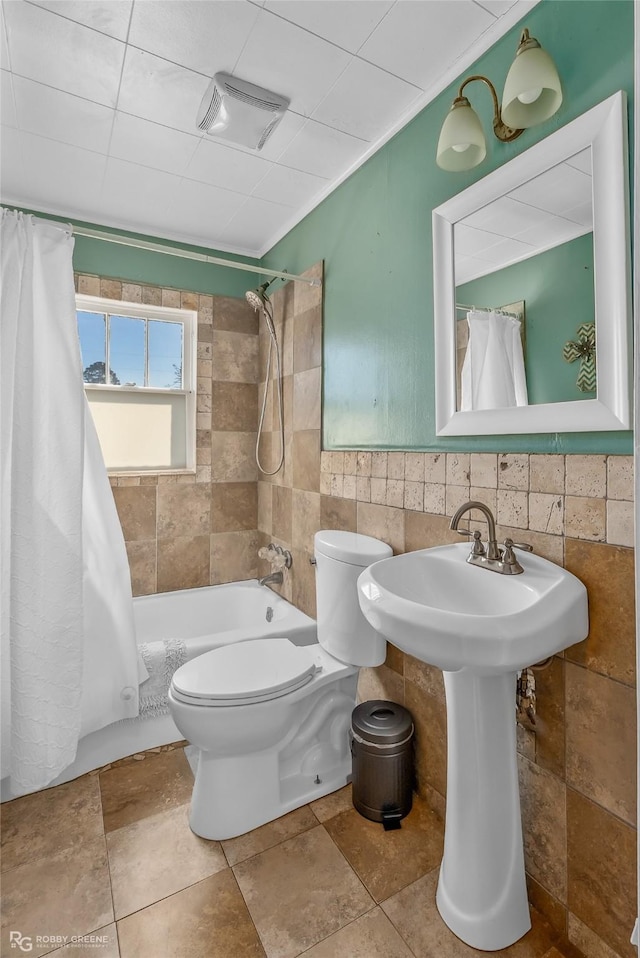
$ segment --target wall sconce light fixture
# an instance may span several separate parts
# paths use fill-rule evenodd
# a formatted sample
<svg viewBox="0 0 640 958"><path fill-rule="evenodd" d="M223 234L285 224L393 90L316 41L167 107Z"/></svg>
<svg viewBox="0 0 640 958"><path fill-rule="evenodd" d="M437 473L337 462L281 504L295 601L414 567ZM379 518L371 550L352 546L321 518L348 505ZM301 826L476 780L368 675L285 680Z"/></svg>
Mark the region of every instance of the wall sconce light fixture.
<svg viewBox="0 0 640 958"><path fill-rule="evenodd" d="M466 171L478 165L486 156L486 143L480 120L463 93L465 85L479 79L490 87L494 105L493 131L500 141L509 142L518 137L525 129L545 121L556 113L562 102L561 84L554 62L525 28L522 33L516 55L506 78L501 111L495 88L489 79L481 75L470 76L464 80L441 129L436 160L439 167L449 171Z"/></svg>

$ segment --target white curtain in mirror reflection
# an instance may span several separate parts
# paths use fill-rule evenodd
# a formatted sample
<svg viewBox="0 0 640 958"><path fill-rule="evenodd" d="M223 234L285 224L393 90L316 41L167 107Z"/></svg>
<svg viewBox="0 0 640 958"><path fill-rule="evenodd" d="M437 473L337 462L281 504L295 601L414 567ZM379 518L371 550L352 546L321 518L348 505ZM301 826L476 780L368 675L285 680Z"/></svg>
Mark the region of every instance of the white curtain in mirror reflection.
<svg viewBox="0 0 640 958"><path fill-rule="evenodd" d="M503 408L528 405L527 390L520 324L519 320L498 311L483 311L475 310L468 313L469 338L461 374L461 411Z"/></svg>

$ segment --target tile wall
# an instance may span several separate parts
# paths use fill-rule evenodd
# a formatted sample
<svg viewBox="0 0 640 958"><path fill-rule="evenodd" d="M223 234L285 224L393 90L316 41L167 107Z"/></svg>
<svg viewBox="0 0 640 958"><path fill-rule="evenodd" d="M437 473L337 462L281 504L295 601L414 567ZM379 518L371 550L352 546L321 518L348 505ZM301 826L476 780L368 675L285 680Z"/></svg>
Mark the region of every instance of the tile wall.
<svg viewBox="0 0 640 958"><path fill-rule="evenodd" d="M268 572L270 567L256 557L258 547L272 541L291 549L295 561L279 591L310 615L316 615L312 536L320 528L345 528L385 539L397 553L453 541L447 519L461 503L475 497L489 505L497 516L499 536L532 542L536 552L570 569L588 586L590 607L590 636L537 673L537 724L534 730L519 728L519 758L525 847L530 899L549 922L591 958L635 955L628 941L636 911L635 661L632 457L609 456L321 451L321 375L322 301L319 289L291 283L273 294L274 317L282 350L286 465L275 477L256 476L253 453L268 345L265 327L242 301L128 284L83 275L76 278L79 291L114 298L199 309L198 364L198 464L196 475L139 475L111 480L128 548L135 594L236 580ZM360 698L389 698L408 706L416 722L418 789L436 811L443 812L446 787L446 718L441 674L389 645L386 665L362 672ZM269 394L260 449L265 468L271 468L278 456L277 405ZM322 277L321 264L306 275Z"/></svg>
<svg viewBox="0 0 640 958"><path fill-rule="evenodd" d="M320 515L321 444L322 288L290 283L273 294L274 320L279 341L282 345L285 461L283 469L274 476L261 476L258 485L259 545L273 541L290 549L294 560L292 569L279 591L300 608L315 617L315 584L313 568L309 562L313 555L313 535L319 528L337 526ZM276 463L280 447L278 426L277 403L272 401L275 391L271 388L260 447L264 466L268 469ZM260 329L260 372L265 371L268 349L268 336L264 323ZM322 278L322 263L303 274L311 278ZM269 566L259 560L259 575L268 572ZM265 386L261 381L260 396Z"/></svg>
<svg viewBox="0 0 640 958"><path fill-rule="evenodd" d="M519 757L525 850L530 899L552 925L590 958L635 955L629 939L636 916L636 752L633 497L633 458L621 456L378 452L320 452L321 297L316 290L290 285L274 296L278 329L284 345L285 379L286 467L281 475L258 481L258 525L260 544L273 541L291 549L295 560L280 591L310 615L315 615L314 577L311 565L314 532L321 528L344 528L388 541L397 553L460 540L448 530L448 518L461 503L476 497L490 506L497 518L499 536L532 543L536 552L568 568L588 586L590 607L590 636L537 673L537 723L534 730L519 727ZM418 787L433 808L442 813L446 788L446 718L442 674L389 645L386 664L361 674L360 698L386 698L402 703L413 713L416 729ZM267 432L266 450L276 438ZM261 356L266 341L261 329Z"/></svg>
<svg viewBox="0 0 640 958"><path fill-rule="evenodd" d="M257 422L258 326L257 316L244 300L193 293L189 291L132 284L82 273L76 276L76 291L123 301L198 310L197 411L197 464L195 473L143 473L110 478L126 542L134 595L184 589L256 576L257 535L257 477L254 455Z"/></svg>

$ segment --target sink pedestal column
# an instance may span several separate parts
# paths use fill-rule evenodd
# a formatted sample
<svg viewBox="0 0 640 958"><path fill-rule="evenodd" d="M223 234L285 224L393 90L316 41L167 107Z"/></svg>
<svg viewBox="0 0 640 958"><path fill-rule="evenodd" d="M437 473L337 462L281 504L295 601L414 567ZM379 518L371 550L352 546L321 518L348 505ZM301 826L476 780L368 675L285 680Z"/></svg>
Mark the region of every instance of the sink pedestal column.
<svg viewBox="0 0 640 958"><path fill-rule="evenodd" d="M526 889L516 754L515 692L517 675L512 672L485 676L466 671L444 673L447 708L448 768L444 852L437 893L437 907L444 921L457 936L472 947L483 950L498 950L509 946L525 934L531 926Z"/></svg>

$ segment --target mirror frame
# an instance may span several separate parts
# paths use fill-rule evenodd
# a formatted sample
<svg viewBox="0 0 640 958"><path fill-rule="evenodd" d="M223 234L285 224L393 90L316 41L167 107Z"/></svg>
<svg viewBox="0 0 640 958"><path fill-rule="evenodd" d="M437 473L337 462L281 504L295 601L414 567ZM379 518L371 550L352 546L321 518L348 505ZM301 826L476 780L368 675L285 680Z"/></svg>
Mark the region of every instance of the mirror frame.
<svg viewBox="0 0 640 958"><path fill-rule="evenodd" d="M436 435L440 436L609 431L631 428L631 322L627 116L626 94L621 90L432 211L433 240ZM460 412L456 410L454 224L460 220L586 148L592 147L594 280L597 374L597 399L538 404L522 407Z"/></svg>

